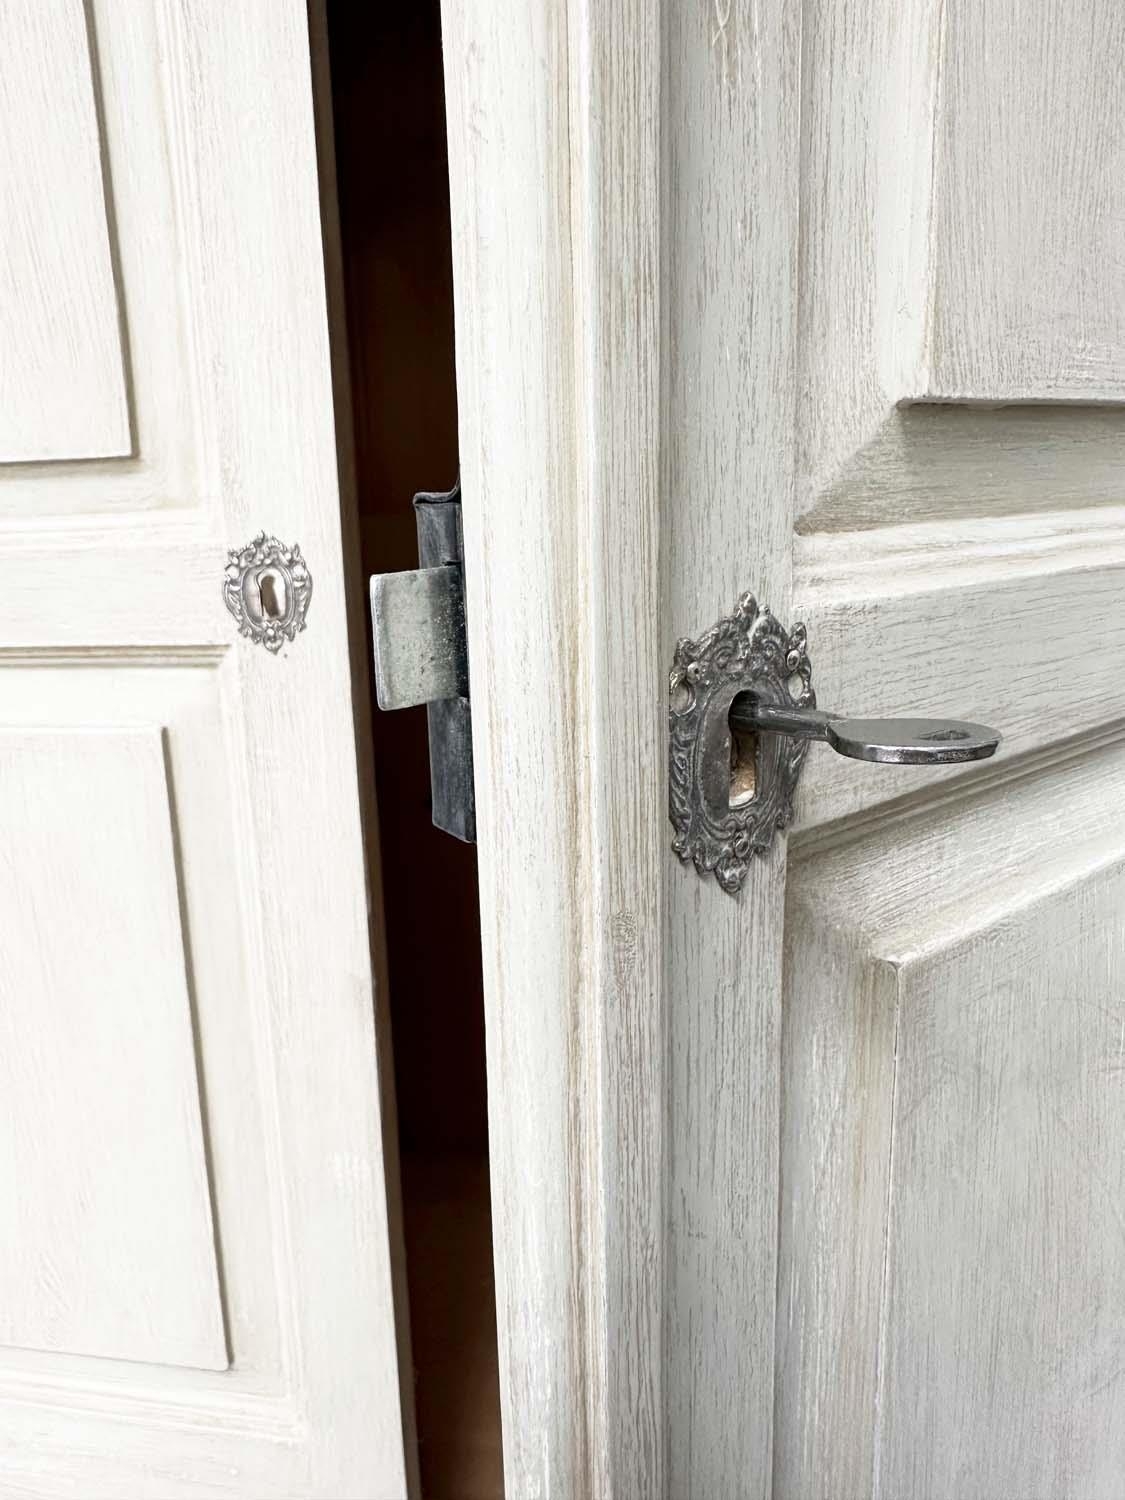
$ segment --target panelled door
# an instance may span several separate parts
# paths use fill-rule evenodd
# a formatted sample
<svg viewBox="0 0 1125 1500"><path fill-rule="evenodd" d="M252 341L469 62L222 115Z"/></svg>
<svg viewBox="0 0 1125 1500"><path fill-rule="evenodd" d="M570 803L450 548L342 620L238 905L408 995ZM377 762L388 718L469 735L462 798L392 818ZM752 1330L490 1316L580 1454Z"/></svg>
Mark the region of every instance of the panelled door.
<svg viewBox="0 0 1125 1500"><path fill-rule="evenodd" d="M1007 739L989 769L937 777L858 766L826 753L811 759L787 873L781 1033L781 1141L774 1486L776 1496L1108 1500L1125 1487L1125 774L1123 646L1125 623L1125 14L1112 2L885 4L806 5L802 52L795 612L806 620L821 700L869 713L952 711L996 723Z"/></svg>
<svg viewBox="0 0 1125 1500"><path fill-rule="evenodd" d="M555 7L547 0L446 0L468 598L505 604L469 620L489 1024L499 1314L508 1493L712 1500L1111 1500L1125 1492L1125 44L1120 0L728 0ZM851 715L947 715L997 726L1005 740L987 765L940 770L860 764L813 745L797 790L795 819L731 896L674 858L666 812L669 674L676 644L729 615L746 590L788 625L804 621L817 700Z"/></svg>
<svg viewBox="0 0 1125 1500"><path fill-rule="evenodd" d="M345 605L307 17L299 0L0 0L0 869L0 1492L9 1497L402 1497L405 1478ZM269 538L283 543L288 563L270 568ZM307 605L304 632L282 629Z"/></svg>

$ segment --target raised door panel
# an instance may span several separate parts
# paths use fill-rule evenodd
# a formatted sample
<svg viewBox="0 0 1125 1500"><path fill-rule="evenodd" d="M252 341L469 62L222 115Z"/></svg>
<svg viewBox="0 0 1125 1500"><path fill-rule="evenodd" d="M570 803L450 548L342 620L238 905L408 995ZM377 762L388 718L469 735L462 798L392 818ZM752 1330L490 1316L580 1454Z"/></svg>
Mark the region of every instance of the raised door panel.
<svg viewBox="0 0 1125 1500"><path fill-rule="evenodd" d="M106 199L96 86L85 7L70 0L4 0L0 7L0 156L0 225L0 463L127 456L132 446L127 380Z"/></svg>
<svg viewBox="0 0 1125 1500"><path fill-rule="evenodd" d="M1114 84L1122 17L1107 0L1041 6L1030 20L1019 7L948 3L854 0L846 6L815 3L806 13L803 83L798 433L800 460L793 613L807 623L819 702L854 714L951 714L1001 726L1005 759L1094 731L1125 712L1125 625L1115 603L1125 589L1125 364L1121 257L1112 250L1113 226L1122 222L1120 139L1125 120ZM959 780L972 771L887 770L879 776L830 756L811 756L798 815L805 828Z"/></svg>
<svg viewBox="0 0 1125 1500"><path fill-rule="evenodd" d="M81 651L0 655L0 745L25 772L6 788L12 803L12 906L32 915L13 950L12 993L24 1002L9 1019L33 1054L45 1053L53 1067L25 1068L18 1048L10 1054L9 1128L26 1147L13 1167L38 1206L34 1217L13 1202L6 1238L20 1264L57 1267L66 1245L56 1237L73 1201L104 1225L106 1234L70 1244L70 1254L93 1290L86 1307L105 1327L98 1347L56 1320L48 1342L23 1331L34 1306L15 1296L5 1307L0 1389L15 1392L30 1373L65 1397L110 1367L69 1356L92 1354L128 1360L148 1392L229 1393L235 1403L252 1390L282 1392L286 1255L282 1237L284 1175L269 1083L274 1035L260 893L263 879L240 768L242 711L233 661L219 648L176 652ZM194 1287L199 1308L209 1285L210 1357L171 1358L153 1304L187 1307ZM147 1305L130 1295L130 1277L164 1292ZM176 1363L227 1372L219 1381L172 1372ZM201 1268L194 1281L164 1282L189 1263ZM121 1341L134 1319L142 1331L127 1345ZM68 1020L72 1010L86 1019L81 1033ZM137 1236L137 1253L115 1258ZM142 1138L148 1167L130 1142Z"/></svg>
<svg viewBox="0 0 1125 1500"><path fill-rule="evenodd" d="M775 1488L779 1496L1027 1496L1102 1500L1122 1473L1125 1403L1116 1376L1125 1354L1120 1241L1125 1189L1115 1144L1125 1123L1117 1084L1124 1019L1116 990L1123 894L1125 616L1125 331L1114 225L1121 223L1119 9L1107 0L1025 7L852 0L807 7L803 82L798 434L801 469L794 553L794 616L806 620L818 702L847 713L952 715L997 725L1005 740L990 764L930 771L853 763L814 747L803 774L787 884Z"/></svg>
<svg viewBox="0 0 1125 1500"><path fill-rule="evenodd" d="M1125 101L1121 81L1125 44L1125 11L1105 0L1078 0L1027 7L1018 0L946 0L934 156L929 397L942 399L1120 401L1125 377Z"/></svg>
<svg viewBox="0 0 1125 1500"><path fill-rule="evenodd" d="M1120 403L1125 389L1125 263L1123 259L1125 112L1118 83L1124 23L1118 8L1101 0L1025 8L1007 1L984 8L970 0L853 0L845 6L817 0L805 11L802 98L802 200L798 530L804 533L1051 508L1055 488L1073 504L1122 503L1113 478L1124 418L1089 403ZM956 402L978 403L976 409L946 409Z"/></svg>
<svg viewBox="0 0 1125 1500"><path fill-rule="evenodd" d="M213 376L220 352L210 335L204 289L207 249L193 146L191 61L182 15L168 2L122 6L102 0L3 0L4 46L0 134L9 168L0 182L5 225L0 265L0 526L38 524L65 516L127 519L148 511L180 513L214 502L217 491Z"/></svg>
<svg viewBox="0 0 1125 1500"><path fill-rule="evenodd" d="M1 1108L0 1179L5 1182L5 1232L0 1239L0 1344L224 1370L228 1363L203 1136L178 874L161 731L27 730L0 733L0 822L4 830L0 899L8 935L0 987Z"/></svg>
<svg viewBox="0 0 1125 1500"><path fill-rule="evenodd" d="M1125 1015L1117 981L1123 957L1119 915L1125 891L1125 757L1116 742L1008 785L1001 801L988 785L954 809L934 809L791 859L788 895L777 1433L780 1494L992 1497L1003 1494L1094 1500L1112 1492L1125 1458L1125 1389L1118 1377L1125 1358L1125 1269L1120 1252L1125 1195L1119 1143L1125 1119L1121 1079Z"/></svg>

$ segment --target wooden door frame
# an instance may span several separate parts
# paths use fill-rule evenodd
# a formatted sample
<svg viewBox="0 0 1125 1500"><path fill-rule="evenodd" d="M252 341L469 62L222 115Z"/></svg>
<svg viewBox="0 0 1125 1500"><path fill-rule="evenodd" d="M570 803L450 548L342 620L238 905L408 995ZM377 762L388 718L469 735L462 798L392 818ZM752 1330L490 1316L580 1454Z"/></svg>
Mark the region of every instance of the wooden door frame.
<svg viewBox="0 0 1125 1500"><path fill-rule="evenodd" d="M738 900L676 864L666 811L666 683L675 637L705 629L751 587L785 619L789 607L793 494L800 21L791 6L608 0L443 0L460 414L489 1070L491 1165L507 1495L762 1495L771 1489L779 1122L779 1027L784 847L757 863Z"/></svg>

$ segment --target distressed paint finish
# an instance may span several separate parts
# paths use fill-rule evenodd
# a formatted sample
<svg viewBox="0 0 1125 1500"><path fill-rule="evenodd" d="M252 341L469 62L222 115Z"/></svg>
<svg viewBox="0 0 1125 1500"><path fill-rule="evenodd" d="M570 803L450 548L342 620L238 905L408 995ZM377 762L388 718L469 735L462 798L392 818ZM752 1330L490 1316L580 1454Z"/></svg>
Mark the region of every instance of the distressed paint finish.
<svg viewBox="0 0 1125 1500"><path fill-rule="evenodd" d="M999 767L978 788L902 819L816 842L791 860L788 902L777 1493L809 1496L865 1495L1102 1497L1113 1493L1125 1458L1119 1373L1125 1354L1121 1225L1125 1196L1119 1141L1125 1121L1119 1078L1125 1017L1120 990L1125 859L1125 753L1117 736L1031 765L1019 780Z"/></svg>
<svg viewBox="0 0 1125 1500"><path fill-rule="evenodd" d="M779 610L788 606L793 404L791 304L796 238L796 28L784 6L656 14L647 6L557 5L445 5L465 518L478 798L506 1474L510 1495L765 1494L769 1472L777 1141L777 1032L782 854L758 867L742 906L707 903L693 875L668 866L664 786L665 694L674 634L706 627L753 580ZM742 1005L742 972L755 952L765 966L760 1009ZM762 212L746 184L768 178L771 209Z"/></svg>
<svg viewBox="0 0 1125 1500"><path fill-rule="evenodd" d="M795 352L800 13L794 6L733 3L665 6L663 253L664 286L662 534L664 659L670 662L674 637L697 634L730 610L746 588L788 623L794 470ZM666 1320L668 1495L762 1497L770 1492L778 1133L778 1071L784 842L751 867L740 900L732 901L686 868L671 872L665 909L669 1069L668 1254Z"/></svg>
<svg viewBox="0 0 1125 1500"><path fill-rule="evenodd" d="M969 772L859 775L835 757L810 753L790 861L786 923L775 1492L779 1497L1020 1496L1100 1500L1118 1486L1123 1454L1120 1129L1121 683L1125 521L1121 492L1122 353L1120 257L1105 251L1107 226L1120 222L1119 8L1103 3L980 10L960 0L892 8L857 2L807 9L802 159L800 510L795 550L795 612L807 620L817 694L856 713L948 712L995 723L1006 736L996 763ZM886 66L888 48L911 68Z"/></svg>
<svg viewBox="0 0 1125 1500"><path fill-rule="evenodd" d="M445 14L467 582L473 698L483 941L488 1012L491 1159L507 1493L520 1496L657 1494L665 1491L661 1324L663 1304L663 1081L660 911L665 815L662 793L664 690L659 646L657 468L658 359L657 130L659 33L646 6L523 4L447 4Z"/></svg>
<svg viewBox="0 0 1125 1500"><path fill-rule="evenodd" d="M1116 1461L1117 1274L1110 1251L1117 1195L1112 912L1120 898L1119 851L1094 825L1115 800L1123 666L1119 268L1104 239L1120 218L1118 100L1106 77L1121 22L1108 0L1046 5L1027 26L1007 4L984 26L965 0L662 5L656 44L652 9L446 0L459 346L474 685L483 684L482 868L507 1481L512 1496L877 1496L1016 1493L1101 1499ZM676 637L705 631L749 587L787 623L805 617L817 694L852 714L950 714L999 725L1006 740L995 765L933 773L849 764L814 746L803 774L787 902L784 842L753 869L738 903L674 865L657 812L649 746ZM1090 1211L1090 1181L1103 1184L1107 1216L1074 1281L1060 1286L1077 1247L1060 1219ZM1003 1217L1017 1225L1020 1273L1046 1294L1013 1303ZM1086 1351L1051 1324L1053 1298L1095 1333ZM998 1340L1050 1349L1048 1370L995 1354ZM1019 1370L1028 1370L1039 1439L1018 1411ZM1088 90L1073 78L1091 37L1103 40ZM1020 143L1050 139L1041 183ZM1085 1166L1064 1181L1067 1131ZM989 1138L965 1140L965 1112ZM1036 1238L1048 1203L1061 1217Z"/></svg>
<svg viewBox="0 0 1125 1500"><path fill-rule="evenodd" d="M63 462L0 467L0 654L5 867L8 996L5 1108L19 1113L1 1153L22 1187L3 1195L0 1380L0 1490L6 1495L121 1497L402 1497L408 1487L395 1334L350 674L307 20L302 0L128 4L72 0L101 102L78 164L103 154L129 334L138 452L107 458L95 441ZM227 551L263 529L299 541L317 581L307 629L275 657L240 637L221 595ZM101 251L76 198L70 245L87 243L93 274ZM63 163L40 187L58 218L68 206ZM105 401L101 370L83 377L90 415ZM65 49L52 86L65 95L76 73ZM36 126L6 115L6 131Z"/></svg>
<svg viewBox="0 0 1125 1500"><path fill-rule="evenodd" d="M577 434L588 574L583 606L591 633L590 861L594 969L586 1003L600 1129L588 1135L590 1244L588 1271L606 1395L591 1411L592 1493L639 1496L664 1493L668 1482L664 1412L667 1374L662 1341L665 1258L665 1098L662 902L667 831L664 788L665 675L661 661L659 461L661 279L659 238L660 16L641 0L622 5L582 0L569 23L571 56L580 64L571 89L571 131L580 186L574 219L579 386Z"/></svg>
<svg viewBox="0 0 1125 1500"><path fill-rule="evenodd" d="M941 96L935 144L932 240L931 392L942 399L1025 400L1120 402L1125 382L1125 103L1120 85L1125 53L1125 11L1106 0L1053 1L1028 10L1017 0L1001 0L984 8L971 0L945 0Z"/></svg>

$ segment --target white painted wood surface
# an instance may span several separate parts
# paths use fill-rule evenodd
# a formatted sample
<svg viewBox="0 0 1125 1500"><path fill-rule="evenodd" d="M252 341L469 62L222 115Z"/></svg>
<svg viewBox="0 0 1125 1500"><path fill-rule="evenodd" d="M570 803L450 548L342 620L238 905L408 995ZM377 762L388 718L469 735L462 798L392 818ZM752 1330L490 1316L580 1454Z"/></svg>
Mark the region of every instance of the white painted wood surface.
<svg viewBox="0 0 1125 1500"><path fill-rule="evenodd" d="M2 0L0 7L0 249L0 463L127 456L132 448L127 383L105 197L97 107L85 7L71 0Z"/></svg>
<svg viewBox="0 0 1125 1500"><path fill-rule="evenodd" d="M407 1493L353 718L307 20L300 0L90 5L52 3L35 11L90 35L84 75L64 48L50 80L65 124L79 75L102 102L73 161L41 185L54 224L66 218L69 169L101 154L133 385L137 453L99 458L95 442L57 462L0 466L0 704L0 899L5 913L3 1142L0 1241L0 1493L32 1497L309 1497L399 1500ZM263 529L301 545L316 583L306 632L277 658L237 636L220 593L227 552ZM97 262L70 264L88 230L72 221L67 275L92 276Z"/></svg>
<svg viewBox="0 0 1125 1500"><path fill-rule="evenodd" d="M0 1108L0 1181L6 1183L7 1232L0 1241L0 1340L6 1345L221 1370L228 1364L205 1155L162 732L155 729L38 731L16 728L0 733L0 821L4 830L0 899L7 934L0 988Z"/></svg>
<svg viewBox="0 0 1125 1500"><path fill-rule="evenodd" d="M667 300L662 349L661 664L667 671L677 636L696 635L729 610L749 587L784 620L789 616L795 458L794 439L800 20L790 6L665 6L664 140L662 208L663 294ZM766 1497L770 1490L778 1141L778 1074L785 853L783 840L754 870L740 901L730 900L671 859L666 822L658 852L667 884L664 920L668 1057L666 1179L667 1274L663 1356L668 1387L664 1430L668 1496Z"/></svg>
<svg viewBox="0 0 1125 1500"><path fill-rule="evenodd" d="M945 399L1097 401L1120 402L1125 378L1125 100L1121 85L1125 45L1125 11L1106 0L1077 0L1026 7L1017 0L1000 0L983 8L973 0L946 0L935 145L932 230L931 393Z"/></svg>
<svg viewBox="0 0 1125 1500"><path fill-rule="evenodd" d="M803 1495L1107 1496L1114 1494L1125 1457L1119 1373L1125 1351L1125 1266L1120 1253L1122 1204L1120 1076L1125 1017L1120 988L1125 852L1125 762L1117 736L1109 744L1049 758L1018 779L998 771L980 793L817 846L791 861L788 899L784 1162L778 1428L779 1492Z"/></svg>
<svg viewBox="0 0 1125 1500"><path fill-rule="evenodd" d="M478 785L502 1378L508 1495L866 1497L1043 1496L1106 1500L1120 1472L1119 1164L1118 835L1123 510L1119 10L1107 0L976 10L966 0L690 7L512 6L445 0L464 486ZM993 765L938 773L873 768L810 752L791 843L755 867L737 904L674 863L645 729L660 719L673 638L703 630L749 587L787 619L805 617L820 701L852 713L950 713L997 724L1006 740Z"/></svg>
<svg viewBox="0 0 1125 1500"><path fill-rule="evenodd" d="M673 634L710 621L744 586L746 551L762 559L761 586L784 611L788 582L791 480L792 345L782 312L796 265L796 37L779 6L757 32L746 22L714 49L712 16L682 16L672 39L658 36L651 9L576 7L565 30L556 6L445 6L468 583L478 815L490 1074L492 1163L508 1492L515 1495L765 1494L769 1481L776 1206L782 850L739 909L668 870L664 775L665 674ZM666 222L659 204L658 53L667 45L677 59L675 197ZM751 169L777 187L770 215L757 215L744 187ZM679 413L658 482L656 436L662 401ZM742 1004L742 974L756 953L762 965L762 1007ZM674 353L665 380L657 381L659 327ZM743 274L748 249L760 267L756 287Z"/></svg>
<svg viewBox="0 0 1125 1500"><path fill-rule="evenodd" d="M652 609L652 417L642 392L651 380L651 352L623 371L622 419L631 422L631 441L601 448L597 426L578 426L607 373L588 359L603 343L616 275L635 285L627 338L643 345L654 313L643 305L643 250L653 214L621 242L622 264L608 265L584 214L595 214L607 143L586 99L570 117L567 14L548 0L447 7L443 11L458 325L458 390L466 559L468 610L489 1087L489 1116L505 1485L512 1496L613 1494L612 1451L631 1451L630 1471L657 1477L661 1404L653 1343L660 1313L660 1082L651 1080L650 1117L623 1138L637 1176L615 1158L615 1115L603 1055L621 1023L632 1026L639 1064L658 1063L658 946L651 943L659 887L641 892L648 920L624 894L618 927L612 928L613 863L597 820L622 815L606 794L606 777L619 771L594 753L601 735L641 721L620 780L639 756L654 793L651 740L660 707ZM649 645L633 656L646 675L630 679L611 728L604 646L585 621L601 604L590 583L612 564L602 529L622 527L640 564L619 573L625 589L643 586L632 618ZM620 870L630 886L655 867L660 811L653 795L624 842L625 859L648 837L650 864ZM602 494L607 462L626 464L637 502L610 518ZM606 1216L606 1191L639 1211L637 1255ZM641 1297L631 1338L619 1338L620 1297ZM600 100L614 79L600 59L582 86ZM620 63L629 90L653 43L648 39ZM634 145L643 91L618 116ZM607 991L615 952L624 992L619 1012ZM637 1380L627 1394L609 1386L632 1360ZM571 148L588 163L571 196ZM606 186L603 206L612 215L615 189Z"/></svg>

